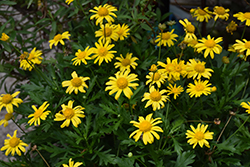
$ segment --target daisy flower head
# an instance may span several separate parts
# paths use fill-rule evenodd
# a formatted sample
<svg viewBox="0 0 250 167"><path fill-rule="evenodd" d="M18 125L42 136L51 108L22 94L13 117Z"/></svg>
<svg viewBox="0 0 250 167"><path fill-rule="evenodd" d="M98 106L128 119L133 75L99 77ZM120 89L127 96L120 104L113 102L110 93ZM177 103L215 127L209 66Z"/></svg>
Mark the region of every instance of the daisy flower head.
<svg viewBox="0 0 250 167"><path fill-rule="evenodd" d="M83 111L82 110L86 109L80 105L73 108L73 105L74 101L70 100L69 102L68 100L68 105L63 104L61 105L62 109L62 110L57 113L56 113L54 121L64 121L62 125L59 127L64 128L66 126L67 128L70 124L71 121L75 127L79 127L77 126L81 123L81 119L80 121L79 117L84 118L85 116Z"/></svg>
<svg viewBox="0 0 250 167"><path fill-rule="evenodd" d="M163 45L164 46L168 45L168 47L172 47L170 46L174 45L173 41L177 41L175 38L179 37L178 36L177 34L173 34L174 30L173 28L171 31L172 32L166 32L158 33L160 34L156 36L157 39L155 41L156 44L158 42L157 46L159 46Z"/></svg>
<svg viewBox="0 0 250 167"><path fill-rule="evenodd" d="M101 25L101 29L95 32L95 37L100 37L98 41L100 43L110 43L113 41L111 40L117 41L119 37L118 33L117 26L113 24L106 23L105 25Z"/></svg>
<svg viewBox="0 0 250 167"><path fill-rule="evenodd" d="M131 87L134 89L136 89L137 85L138 86L140 85L137 83L133 83L133 82L138 80L137 75L132 73L130 75L129 72L131 71L127 70L123 70L125 71L118 71L115 75L115 77L109 77L110 81L109 81L106 83L107 87L106 86L105 91L111 90L109 93L109 95L116 93L115 98L117 101L120 96L122 91L129 100L133 94L132 90L131 92Z"/></svg>
<svg viewBox="0 0 250 167"><path fill-rule="evenodd" d="M154 119L152 117L153 113L146 115L146 119L145 119L141 116L139 116L138 122L134 121L130 121L133 125L134 126L138 128L138 129L131 133L129 137L130 139L133 135L133 137L135 140L136 143L142 135L143 144L147 145L147 143L151 144L154 142L154 138L155 136L158 141L160 138L160 136L155 132L163 132L162 128L158 126L154 126L162 122L159 117Z"/></svg>
<svg viewBox="0 0 250 167"><path fill-rule="evenodd" d="M0 127L3 123L5 128L6 127L8 126L8 122L11 118L12 120L13 114L14 113L6 113L4 119L3 118L0 122Z"/></svg>
<svg viewBox="0 0 250 167"><path fill-rule="evenodd" d="M122 55L121 53L120 56L121 57L116 57L116 59L120 62L117 62L113 65L115 65L115 68L120 68L120 71L126 70L124 69L130 70L130 68L131 66L134 70L138 64L134 61L139 60L137 57L132 57L132 53L127 53L125 59Z"/></svg>
<svg viewBox="0 0 250 167"><path fill-rule="evenodd" d="M35 126L40 125L40 119L45 120L46 120L47 114L48 116L51 111L45 111L49 105L50 104L46 104L48 103L47 101L45 102L37 109L35 105L32 105L32 109L33 108L35 112L34 113L29 115L28 118L32 117L34 118L31 118L28 122L29 125L32 125L34 123Z"/></svg>
<svg viewBox="0 0 250 167"><path fill-rule="evenodd" d="M71 3L75 0L67 0L64 2L68 4L66 5L70 5L70 3Z"/></svg>
<svg viewBox="0 0 250 167"><path fill-rule="evenodd" d="M164 63L160 61L157 62L158 66L162 67L164 69L160 69L158 70L159 72L163 72L168 76L168 80L171 80L172 78L172 73L174 72L174 68L175 68L170 58L168 56L166 60L167 64Z"/></svg>
<svg viewBox="0 0 250 167"><path fill-rule="evenodd" d="M2 34L0 39L1 41L5 41L5 42L9 40L9 36L7 34L3 33Z"/></svg>
<svg viewBox="0 0 250 167"><path fill-rule="evenodd" d="M241 53L244 53L242 52L246 51L246 57L250 55L250 41L248 41L245 39L242 40L244 41L236 40L236 42L233 46L235 50Z"/></svg>
<svg viewBox="0 0 250 167"><path fill-rule="evenodd" d="M20 67L24 69L25 70L29 69L27 70L31 71L34 67L34 64L41 64L43 58L41 57L42 53L42 51L40 50L36 50L36 46L35 49L34 47L30 53L26 52L23 53L20 57Z"/></svg>
<svg viewBox="0 0 250 167"><path fill-rule="evenodd" d="M114 57L114 53L117 53L117 51L109 50L111 49L115 46L114 44L110 44L110 46L108 42L107 41L104 45L102 42L99 42L99 45L96 41L95 46L97 47L93 49L93 54L95 54L91 57L92 59L96 58L94 62L95 63L99 62L98 65L100 66L104 59L106 63L110 62L113 58Z"/></svg>
<svg viewBox="0 0 250 167"><path fill-rule="evenodd" d="M193 59L189 59L189 62L187 64L186 70L188 74L187 73L187 78L189 78L193 77L194 80L197 76L197 79L199 79L203 76L205 78L209 79L211 76L212 75L211 72L215 72L213 70L209 68L205 68L205 64L207 63L199 60Z"/></svg>
<svg viewBox="0 0 250 167"><path fill-rule="evenodd" d="M233 17L238 17L236 18L242 22L246 21L246 26L250 26L250 12L244 12L246 13L238 12L238 13L233 15Z"/></svg>
<svg viewBox="0 0 250 167"><path fill-rule="evenodd" d="M128 34L129 35L131 34L127 31L130 31L129 26L125 24L122 25L122 27L119 23L117 26L117 33L119 37L120 40L125 40L123 39L127 38Z"/></svg>
<svg viewBox="0 0 250 167"><path fill-rule="evenodd" d="M225 7L220 6L216 6L212 9L214 10L213 14L215 15L214 19L215 21L219 18L226 21L228 20L229 14L227 12L231 11L228 9L223 8Z"/></svg>
<svg viewBox="0 0 250 167"><path fill-rule="evenodd" d="M195 8L193 15L192 13L192 16L197 18L195 19L200 22L206 21L206 22L213 17L212 15L213 13L207 9L209 8L207 7L206 7L203 9L202 10L199 6L196 10Z"/></svg>
<svg viewBox="0 0 250 167"><path fill-rule="evenodd" d="M89 56L94 53L92 48L89 48L89 46L87 46L84 51L83 51L79 49L78 50L75 54L76 57L72 59L73 63L73 65L78 66L76 65L81 65L81 63L85 63L83 64L87 65L87 61L85 60L91 60L91 56L90 58Z"/></svg>
<svg viewBox="0 0 250 167"><path fill-rule="evenodd" d="M226 30L229 34L230 32L232 36L233 35L233 31L236 31L237 30L237 26L238 26L233 20L226 26Z"/></svg>
<svg viewBox="0 0 250 167"><path fill-rule="evenodd" d="M184 36L184 41L189 41L193 39L197 39L196 35L194 34L195 32L195 28L192 24L192 23L187 20L189 19L184 19L184 21L180 20L179 19L180 24L182 24L186 33L185 38Z"/></svg>
<svg viewBox="0 0 250 167"><path fill-rule="evenodd" d="M148 73L150 74L145 77L149 80L146 81L146 85L150 84L149 83L153 85L154 84L156 84L159 89L161 87L161 83L162 85L165 81L167 77L167 76L163 71L159 72L161 71L157 71L155 72L150 72Z"/></svg>
<svg viewBox="0 0 250 167"><path fill-rule="evenodd" d="M74 160L73 162L71 157L69 160L69 165L65 164L61 164L64 166L62 167L78 167L82 165L84 163L80 162L76 162L74 165Z"/></svg>
<svg viewBox="0 0 250 167"><path fill-rule="evenodd" d="M11 95L12 94L1 94L0 99L0 112L4 106L5 107L8 113L13 113L13 105L16 105L14 106L19 107L18 103L19 104L20 104L24 101L23 100L19 98L14 98L21 92L19 91L16 92Z"/></svg>
<svg viewBox="0 0 250 167"><path fill-rule="evenodd" d="M7 134L7 137L9 137L9 139L5 139L4 141L4 145L1 149L1 151L2 151L6 150L5 155L7 156L11 153L12 156L14 156L16 152L20 157L21 155L21 151L24 152L26 151L24 147L24 146L26 147L29 145L23 142L23 141L16 137L17 133L17 130L15 130L13 136L12 136L9 134Z"/></svg>
<svg viewBox="0 0 250 167"><path fill-rule="evenodd" d="M193 96L198 97L199 97L203 94L207 96L209 94L211 94L211 87L208 87L212 84L207 82L209 82L208 80L202 81L200 79L197 81L198 80L194 80L194 84L190 83L189 82L188 88L186 92L190 94L188 95L192 98Z"/></svg>
<svg viewBox="0 0 250 167"><path fill-rule="evenodd" d="M242 102L240 105L244 108L245 108L247 113L250 114L250 102L245 103L247 102Z"/></svg>
<svg viewBox="0 0 250 167"><path fill-rule="evenodd" d="M70 94L74 91L75 94L78 94L78 90L83 93L86 93L86 90L84 90L84 87L88 88L88 86L85 82L85 81L91 79L88 77L81 77L83 76L78 77L78 75L75 71L71 73L72 79L67 81L63 81L62 83L62 87L69 87L65 90L67 91L65 92Z"/></svg>
<svg viewBox="0 0 250 167"><path fill-rule="evenodd" d="M208 132L206 132L208 125L202 125L199 123L196 129L191 125L190 126L192 130L193 131L187 130L186 134L186 138L191 138L186 142L189 143L191 145L193 145L193 149L195 148L198 143L202 149L203 148L203 144L204 145L209 148L210 148L209 142L206 140L210 140L213 139L213 134L215 133L207 131Z"/></svg>
<svg viewBox="0 0 250 167"><path fill-rule="evenodd" d="M179 60L179 61L178 63L178 58L177 58L173 60L172 59L173 71L172 70L171 74L175 81L178 80L180 80L180 76L181 76L185 77L187 73L186 71L186 67L185 62L184 60Z"/></svg>
<svg viewBox="0 0 250 167"><path fill-rule="evenodd" d="M207 38L208 39L203 38L197 41L201 42L197 44L196 43L195 48L197 48L197 52L202 52L200 51L205 50L204 55L205 59L209 54L212 59L213 59L214 57L214 53L219 54L222 52L222 48L218 43L224 40L222 39L224 38L220 37L216 39L210 37L212 36L208 35Z"/></svg>
<svg viewBox="0 0 250 167"><path fill-rule="evenodd" d="M164 102L167 102L165 101L169 100L167 95L162 95L168 91L164 89L160 91L158 90L160 89L155 89L154 85L153 87L152 85L149 90L149 94L148 92L144 93L144 98L143 96L142 102L146 100L148 100L145 106L145 108L146 108L151 105L152 105L153 109L153 111L156 111L156 109L160 110L161 108L165 107Z"/></svg>
<svg viewBox="0 0 250 167"><path fill-rule="evenodd" d="M94 19L98 19L96 21L96 25L100 24L98 23L102 24L104 19L109 23L115 22L114 21L113 17L117 17L115 13L112 12L117 11L117 8L111 5L105 4L103 6L101 5L98 7L94 7L94 11L93 9L89 10L89 12L96 13L90 17L90 20Z"/></svg>
<svg viewBox="0 0 250 167"><path fill-rule="evenodd" d="M181 93L181 92L185 91L183 89L183 87L179 86L177 88L175 83L174 86L171 84L170 83L168 87L167 85L168 91L167 89L168 95L167 93L168 96L172 94L174 95L174 99L176 99Z"/></svg>
<svg viewBox="0 0 250 167"><path fill-rule="evenodd" d="M60 42L62 45L66 45L65 44L63 40L64 39L68 39L69 41L69 36L71 36L68 31L65 32L61 34L58 34L55 36L54 37L52 40L49 40L50 45L50 49L52 49L53 44L55 46L58 46L56 45Z"/></svg>

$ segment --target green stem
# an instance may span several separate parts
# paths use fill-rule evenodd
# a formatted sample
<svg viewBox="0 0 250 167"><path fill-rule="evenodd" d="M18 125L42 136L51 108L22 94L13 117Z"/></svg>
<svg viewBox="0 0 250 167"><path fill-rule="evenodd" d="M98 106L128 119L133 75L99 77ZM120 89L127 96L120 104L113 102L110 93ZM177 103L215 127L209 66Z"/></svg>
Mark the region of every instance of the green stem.
<svg viewBox="0 0 250 167"><path fill-rule="evenodd" d="M173 106L175 109L184 120L186 120L182 115L175 105L174 105L172 101L170 101Z"/></svg>
<svg viewBox="0 0 250 167"><path fill-rule="evenodd" d="M198 31L198 32L200 36L201 39L202 37L199 27L199 23L198 25L197 21L195 21L195 26Z"/></svg>
<svg viewBox="0 0 250 167"><path fill-rule="evenodd" d="M217 22L217 19L216 22L215 20L212 28L210 32L212 32L213 31L215 26Z"/></svg>
<svg viewBox="0 0 250 167"><path fill-rule="evenodd" d="M133 114L133 112L130 100L129 98L129 106L131 114L132 116Z"/></svg>
<svg viewBox="0 0 250 167"><path fill-rule="evenodd" d="M242 99L245 93L247 85L248 85L249 79L250 78L248 78L245 85L241 98Z"/></svg>
<svg viewBox="0 0 250 167"><path fill-rule="evenodd" d="M161 38L160 36L161 39L160 43L158 56L158 60L160 60L161 52L162 39L162 35L163 31L161 34Z"/></svg>
<svg viewBox="0 0 250 167"><path fill-rule="evenodd" d="M42 155L38 149L35 149L43 160L48 167L50 167L50 166L43 156Z"/></svg>
<svg viewBox="0 0 250 167"><path fill-rule="evenodd" d="M246 24L245 26L241 37L241 41L243 39L245 32L246 28Z"/></svg>
<svg viewBox="0 0 250 167"><path fill-rule="evenodd" d="M17 124L13 118L11 118L15 125L18 126L21 131L25 134L27 133L20 127L21 126Z"/></svg>
<svg viewBox="0 0 250 167"><path fill-rule="evenodd" d="M147 167L138 157L137 159L143 166Z"/></svg>
<svg viewBox="0 0 250 167"><path fill-rule="evenodd" d="M91 67L89 65L89 68L94 78L95 75ZM100 85L98 81L96 79L96 82L98 86L101 90L103 89Z"/></svg>
<svg viewBox="0 0 250 167"><path fill-rule="evenodd" d="M10 41L11 46L21 55L22 54Z"/></svg>

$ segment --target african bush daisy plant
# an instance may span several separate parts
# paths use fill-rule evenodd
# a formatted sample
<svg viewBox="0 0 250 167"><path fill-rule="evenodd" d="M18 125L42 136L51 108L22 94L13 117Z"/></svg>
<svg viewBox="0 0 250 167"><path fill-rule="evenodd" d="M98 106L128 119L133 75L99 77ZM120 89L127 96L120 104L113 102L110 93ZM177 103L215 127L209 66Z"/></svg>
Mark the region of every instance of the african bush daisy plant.
<svg viewBox="0 0 250 167"><path fill-rule="evenodd" d="M7 8L1 8L5 21L0 28L1 63L0 70L4 73L1 84L5 91L0 96L0 112L4 114L0 120L0 128L7 128L12 124L16 124L18 129L9 132L0 146L3 155L9 158L9 162L0 160L0 166L41 166L54 167L103 166L165 166L169 167L198 166L249 166L247 159L250 154L249 134L250 101L249 64L250 46L247 34L249 27L249 12L230 13L229 7L218 6L188 9L193 20L186 18L175 21L164 22L170 13L163 14L153 1L88 1L80 0L40 1L24 0L21 11L18 7L21 1L1 1ZM236 34L237 30L242 28L241 34L236 37L229 48L222 33L216 36L211 32L223 21L223 28L228 36ZM26 21L18 21L8 11L10 6L17 12L25 11ZM201 22L214 24L212 28L208 26L208 33L204 35L199 26ZM7 77L15 78L15 84L4 82ZM183 33L175 29L174 23L183 29Z"/></svg>

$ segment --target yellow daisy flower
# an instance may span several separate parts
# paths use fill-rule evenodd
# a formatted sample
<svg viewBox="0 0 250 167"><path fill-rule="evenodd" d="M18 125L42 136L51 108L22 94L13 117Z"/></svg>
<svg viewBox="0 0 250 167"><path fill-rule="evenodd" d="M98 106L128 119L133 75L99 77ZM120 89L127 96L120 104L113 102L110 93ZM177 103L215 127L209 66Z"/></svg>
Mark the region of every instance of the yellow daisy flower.
<svg viewBox="0 0 250 167"><path fill-rule="evenodd" d="M198 40L196 39L190 39L192 40L184 41L188 43L187 46L193 47L196 52L196 50L195 45L198 44Z"/></svg>
<svg viewBox="0 0 250 167"><path fill-rule="evenodd" d="M26 52L23 53L20 57L20 68L23 68L25 70L29 69L30 72L34 67L34 64L41 64L43 58L41 57L42 53L42 51L40 50L36 50L36 46L30 53Z"/></svg>
<svg viewBox="0 0 250 167"><path fill-rule="evenodd" d="M175 81L176 80L180 80L180 76L181 76L185 77L187 73L186 71L186 67L185 62L184 60L180 60L178 63L178 58L177 58L173 60L172 61L173 67L174 67L172 72L171 73L171 74Z"/></svg>
<svg viewBox="0 0 250 167"><path fill-rule="evenodd" d="M179 20L180 24L182 24L186 33L185 38L184 36L184 40L185 42L189 41L193 39L197 39L196 35L194 34L195 32L195 28L192 24L192 23L187 20L189 19L185 19L183 20L185 21Z"/></svg>
<svg viewBox="0 0 250 167"><path fill-rule="evenodd" d="M9 139L5 139L4 141L4 145L1 149L1 151L8 150L5 153L6 156L8 156L10 152L13 157L16 152L20 157L21 155L21 151L24 152L26 151L24 147L24 146L26 147L29 145L23 142L23 141L16 137L17 131L18 130L15 130L13 136L10 136L10 134L7 134L7 137L11 138Z"/></svg>
<svg viewBox="0 0 250 167"><path fill-rule="evenodd" d="M81 123L81 119L80 121L79 117L84 118L85 116L83 111L82 110L86 109L85 108L81 106L77 106L73 108L73 102L75 101L70 100L68 103L68 105L63 104L61 105L62 109L62 110L57 113L56 113L54 121L61 121L65 120L61 126L59 127L64 128L66 126L67 128L70 124L70 122L71 120L73 124L76 128Z"/></svg>
<svg viewBox="0 0 250 167"><path fill-rule="evenodd" d="M164 45L164 46L168 45L168 47L172 47L170 46L174 45L173 41L177 41L175 38L179 36L177 34L173 34L174 30L173 28L171 31L172 32L158 33L160 34L156 36L157 39L155 41L156 44L158 42L157 46L159 46Z"/></svg>
<svg viewBox="0 0 250 167"><path fill-rule="evenodd" d="M232 36L233 35L233 31L236 31L237 30L237 26L238 26L233 20L226 26L226 30L229 34L230 32Z"/></svg>
<svg viewBox="0 0 250 167"><path fill-rule="evenodd" d="M3 33L2 34L0 40L3 41L8 41L9 40L9 36L7 34Z"/></svg>
<svg viewBox="0 0 250 167"><path fill-rule="evenodd" d="M73 162L71 157L69 160L69 165L65 164L61 164L64 166L62 167L78 167L82 165L84 163L80 162L76 162L74 165L74 160Z"/></svg>
<svg viewBox="0 0 250 167"><path fill-rule="evenodd" d="M75 0L67 0L64 2L68 4L66 5L70 5L70 3L71 3Z"/></svg>
<svg viewBox="0 0 250 167"><path fill-rule="evenodd" d="M165 107L164 103L162 102L166 102L168 99L169 101L168 96L164 95L162 95L168 91L164 89L160 91L159 90L159 89L156 90L154 86L151 86L149 90L149 94L148 92L144 93L144 98L143 96L142 102L146 100L150 100L146 103L145 108L146 108L151 105L152 105L153 109L154 112L157 108L159 110L161 108Z"/></svg>
<svg viewBox="0 0 250 167"><path fill-rule="evenodd" d="M207 63L199 60L191 59L189 59L189 61L186 68L187 74L188 72L187 78L189 78L193 77L194 80L197 76L197 79L200 79L201 77L202 76L208 79L211 77L211 73L209 72L214 72L213 70L209 68L205 68L205 64Z"/></svg>
<svg viewBox="0 0 250 167"><path fill-rule="evenodd" d="M98 65L100 66L104 59L106 63L110 62L113 59L114 55L113 53L117 53L117 51L110 51L110 49L111 49L116 45L112 44L110 46L108 42L107 42L103 45L100 41L98 45L97 41L95 44L96 48L93 48L93 53L95 54L91 57L92 59L96 58L94 62L95 63L97 63L99 61Z"/></svg>
<svg viewBox="0 0 250 167"><path fill-rule="evenodd" d="M40 119L45 120L47 116L52 111L45 111L49 105L50 104L46 104L48 103L47 101L45 102L37 109L35 105L32 105L32 109L33 108L35 112L34 113L29 115L28 118L32 117L34 118L31 118L28 122L29 125L32 125L34 122L35 127L36 125L40 125Z"/></svg>
<svg viewBox="0 0 250 167"><path fill-rule="evenodd" d="M222 52L222 48L218 43L224 40L222 39L224 38L220 37L214 40L214 36L212 39L210 35L209 36L208 34L207 39L203 38L199 40L198 41L202 42L197 44L196 43L195 48L197 48L197 52L202 52L200 51L205 50L204 55L205 59L209 54L212 59L213 59L214 57L214 53L219 54Z"/></svg>
<svg viewBox="0 0 250 167"><path fill-rule="evenodd" d="M51 50L53 45L57 46L57 45L59 41L62 45L66 45L65 44L63 40L64 39L68 39L69 41L69 36L71 36L68 31L65 32L61 34L58 34L55 36L54 37L52 40L49 40L50 46L50 48Z"/></svg>
<svg viewBox="0 0 250 167"><path fill-rule="evenodd" d="M236 18L242 22L246 21L246 25L249 26L250 26L250 12L244 12L246 13L239 12L238 13L233 15L233 17L238 17Z"/></svg>
<svg viewBox="0 0 250 167"><path fill-rule="evenodd" d="M170 85L166 87L169 89L167 90L168 94L167 93L168 96L172 94L174 94L174 99L177 99L175 98L179 96L179 94L182 94L180 93L184 91L183 87L179 86L177 88L175 83L173 87L172 84L168 84Z"/></svg>
<svg viewBox="0 0 250 167"><path fill-rule="evenodd" d="M243 42L239 40L236 40L237 43L233 45L234 49L239 52L244 53L242 52L246 51L246 57L250 55L250 41L248 41L245 39L243 39Z"/></svg>
<svg viewBox="0 0 250 167"><path fill-rule="evenodd" d="M160 137L155 131L159 132L163 132L162 128L158 126L154 126L162 122L159 117L154 119L152 117L153 113L146 115L146 119L145 119L141 116L139 116L138 122L134 121L131 121L129 122L134 124L132 125L140 129L138 129L131 133L129 137L130 139L133 135L134 140L135 138L136 143L142 135L142 138L143 142L146 146L148 142L149 143L152 144L154 141L154 137L152 136L155 136L158 141L160 138Z"/></svg>
<svg viewBox="0 0 250 167"><path fill-rule="evenodd" d="M198 80L194 80L194 84L190 83L189 82L188 88L186 92L190 94L188 95L192 98L195 94L195 97L199 97L203 94L207 96L209 94L211 94L211 87L208 87L212 84L207 82L209 82L208 80L202 81L200 80L196 81Z"/></svg>
<svg viewBox="0 0 250 167"><path fill-rule="evenodd" d="M189 143L191 146L193 143L193 149L195 148L198 143L199 143L200 147L203 148L203 144L204 145L209 148L210 148L209 142L206 140L210 139L209 140L213 139L213 134L215 133L207 131L208 132L206 132L208 125L204 126L199 123L196 129L191 125L190 126L192 130L193 131L187 130L186 136L187 135L186 139L187 138L191 138L186 142Z"/></svg>
<svg viewBox="0 0 250 167"><path fill-rule="evenodd" d="M74 61L73 64L73 65L78 66L76 65L81 65L81 61L82 62L86 65L87 65L87 61L85 60L91 60L91 57L89 57L92 53L93 55L93 49L91 48L88 47L90 46L87 46L84 51L82 51L79 49L78 48L78 52L75 53L75 56L77 56L70 61Z"/></svg>
<svg viewBox="0 0 250 167"><path fill-rule="evenodd" d="M129 70L126 70L122 71L118 71L115 75L115 77L109 77L110 81L107 82L106 85L110 85L105 88L105 91L111 90L109 93L109 95L116 93L115 98L117 101L123 91L126 97L130 99L133 94L132 90L131 92L131 87L134 89L136 89L137 85L138 86L140 85L137 83L131 83L138 80L136 77L137 77L137 75L132 73L133 74L129 74L130 71Z"/></svg>
<svg viewBox="0 0 250 167"><path fill-rule="evenodd" d="M158 67L157 69L157 65L153 64L150 66L150 67L149 71L153 72L157 71Z"/></svg>
<svg viewBox="0 0 250 167"><path fill-rule="evenodd" d="M98 23L102 24L104 19L109 23L110 23L114 22L114 19L110 16L117 17L116 14L112 13L118 9L110 5L106 4L102 5L104 6L100 5L99 7L94 7L95 10L91 9L92 10L88 10L90 11L88 12L97 13L93 15L90 17L90 20L94 19L98 19L96 21L96 25L100 24Z"/></svg>
<svg viewBox="0 0 250 167"><path fill-rule="evenodd" d="M216 6L212 9L214 10L213 14L215 15L214 19L215 21L219 18L226 21L228 20L229 14L227 12L231 11L228 9L223 8L225 7L220 6Z"/></svg>
<svg viewBox="0 0 250 167"><path fill-rule="evenodd" d="M166 78L167 78L167 76L162 70L161 72L159 71L156 72L150 72L148 76L147 74L146 78L148 79L146 82L146 84L147 86L150 82L150 84L154 84L156 83L158 88L159 88L162 86L160 85L164 83Z"/></svg>
<svg viewBox="0 0 250 167"><path fill-rule="evenodd" d="M174 70L175 67L174 66L170 58L168 56L166 60L167 64L164 63L160 61L157 62L158 66L160 66L165 69L160 69L157 71L161 72L165 72L167 74L168 78L168 80L171 80L172 78L172 74Z"/></svg>
<svg viewBox="0 0 250 167"><path fill-rule="evenodd" d="M129 35L131 34L127 32L130 31L129 26L125 24L122 25L122 27L119 23L117 26L117 33L119 37L120 40L125 40L123 39L127 38L128 34Z"/></svg>
<svg viewBox="0 0 250 167"><path fill-rule="evenodd" d="M4 106L5 107L8 113L13 113L13 106L14 104L17 108L19 105L17 104L21 104L23 101L23 100L19 98L14 98L21 92L19 91L16 92L11 95L12 94L1 94L0 99L0 112Z"/></svg>
<svg viewBox="0 0 250 167"><path fill-rule="evenodd" d="M88 88L88 87L85 82L85 81L91 79L88 77L78 77L78 75L75 71L71 73L72 79L67 81L63 81L62 83L62 87L69 87L65 90L67 91L65 92L70 94L74 91L75 94L78 94L78 90L83 93L85 93L84 87Z"/></svg>
<svg viewBox="0 0 250 167"><path fill-rule="evenodd" d="M197 18L195 19L200 22L203 22L205 20L206 22L213 17L212 15L213 13L207 9L209 8L207 7L206 7L203 9L202 10L199 6L196 10L195 8L193 15L192 13L192 16Z"/></svg>
<svg viewBox="0 0 250 167"><path fill-rule="evenodd" d="M6 113L4 119L3 118L0 122L0 127L3 123L5 128L6 127L8 126L8 122L11 118L12 120L13 114L11 113Z"/></svg>
<svg viewBox="0 0 250 167"><path fill-rule="evenodd" d="M138 64L135 61L139 59L137 57L133 57L132 59L132 53L127 53L125 59L122 55L121 53L120 56L121 57L116 57L117 60L119 60L119 62L117 62L114 64L116 69L117 68L119 67L120 69L120 71L126 70L124 69L130 70L130 68L131 66L134 70Z"/></svg>
<svg viewBox="0 0 250 167"><path fill-rule="evenodd" d="M250 102L245 103L247 102L242 102L240 105L244 108L245 108L247 113L250 114Z"/></svg>
<svg viewBox="0 0 250 167"><path fill-rule="evenodd" d="M117 34L118 30L116 28L117 26L112 24L112 25L108 23L104 24L106 25L101 25L101 29L95 32L95 37L100 37L98 41L100 43L110 43L113 41L111 40L117 41L119 37L118 32Z"/></svg>

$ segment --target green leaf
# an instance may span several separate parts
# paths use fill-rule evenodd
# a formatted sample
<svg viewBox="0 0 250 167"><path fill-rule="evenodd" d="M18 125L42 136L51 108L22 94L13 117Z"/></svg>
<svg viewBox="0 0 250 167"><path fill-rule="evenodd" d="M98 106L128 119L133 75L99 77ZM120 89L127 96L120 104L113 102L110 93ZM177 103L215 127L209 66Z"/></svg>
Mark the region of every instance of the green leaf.
<svg viewBox="0 0 250 167"><path fill-rule="evenodd" d="M152 30L146 23L142 23L140 24L142 28L148 31L152 31Z"/></svg>
<svg viewBox="0 0 250 167"><path fill-rule="evenodd" d="M1 0L0 2L0 6L3 5L16 5L17 3L18 2L8 1L3 1Z"/></svg>
<svg viewBox="0 0 250 167"><path fill-rule="evenodd" d="M115 164L114 157L116 156L113 154L107 154L112 150L110 149L102 152L98 151L95 151L95 154L100 158L99 165L102 166L104 165L102 164L108 165L109 163L111 164Z"/></svg>
<svg viewBox="0 0 250 167"><path fill-rule="evenodd" d="M33 1L34 0L29 0L27 7L27 10L29 8Z"/></svg>
<svg viewBox="0 0 250 167"><path fill-rule="evenodd" d="M195 155L193 151L191 152L192 151L188 151L184 152L182 154L178 155L178 157L176 161L175 167L192 167L188 165L192 164L195 160L194 159L196 155Z"/></svg>
<svg viewBox="0 0 250 167"><path fill-rule="evenodd" d="M174 138L172 138L174 143L174 150L176 151L178 155L181 155L181 151L183 151L183 148L181 147L179 142Z"/></svg>

